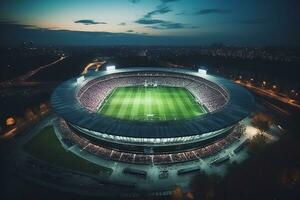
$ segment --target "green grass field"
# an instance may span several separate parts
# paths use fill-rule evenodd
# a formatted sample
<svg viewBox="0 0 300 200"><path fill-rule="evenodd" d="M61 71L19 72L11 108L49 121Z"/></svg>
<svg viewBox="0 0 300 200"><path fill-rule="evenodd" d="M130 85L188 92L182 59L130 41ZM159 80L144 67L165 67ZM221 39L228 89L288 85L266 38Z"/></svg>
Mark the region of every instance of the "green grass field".
<svg viewBox="0 0 300 200"><path fill-rule="evenodd" d="M52 164L74 170L95 174L101 173L109 175L113 171L111 169L101 166L97 165L77 156L71 152L66 151L62 146L55 134L52 125L44 128L41 132L27 143L25 144L24 148L28 153L37 158L51 163Z"/></svg>
<svg viewBox="0 0 300 200"><path fill-rule="evenodd" d="M154 87L135 86L131 87L121 87L114 89L101 106L98 111L101 114L115 118L121 119L143 121L156 121L177 120L188 119L194 117L199 116L206 113L204 107L198 104L193 96L188 90L184 88L170 87Z"/></svg>

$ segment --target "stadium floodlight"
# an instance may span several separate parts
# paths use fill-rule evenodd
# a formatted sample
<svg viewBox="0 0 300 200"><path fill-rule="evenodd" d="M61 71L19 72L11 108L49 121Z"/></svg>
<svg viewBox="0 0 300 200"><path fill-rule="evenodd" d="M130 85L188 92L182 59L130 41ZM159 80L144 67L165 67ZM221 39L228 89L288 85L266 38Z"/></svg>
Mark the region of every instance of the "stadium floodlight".
<svg viewBox="0 0 300 200"><path fill-rule="evenodd" d="M202 75L206 75L207 74L207 70L203 69L200 69L199 67L198 72L198 73Z"/></svg>
<svg viewBox="0 0 300 200"><path fill-rule="evenodd" d="M77 84L81 84L85 79L84 76L80 76L82 77L77 78Z"/></svg>
<svg viewBox="0 0 300 200"><path fill-rule="evenodd" d="M116 67L114 66L116 65L108 65L110 66L106 66L106 70L109 71L114 71Z"/></svg>

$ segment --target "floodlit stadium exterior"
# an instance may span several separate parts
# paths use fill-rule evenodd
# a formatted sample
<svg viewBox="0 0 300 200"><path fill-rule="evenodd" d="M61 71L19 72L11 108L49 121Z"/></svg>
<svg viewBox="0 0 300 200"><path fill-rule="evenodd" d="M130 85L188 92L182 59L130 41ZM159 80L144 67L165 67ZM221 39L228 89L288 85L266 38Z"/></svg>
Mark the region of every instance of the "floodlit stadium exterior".
<svg viewBox="0 0 300 200"><path fill-rule="evenodd" d="M84 75L84 79L77 77L67 81L58 86L51 98L51 103L54 110L68 125L73 132L92 141L97 144L111 148L116 148L129 151L143 152L145 147L151 147L155 148L155 152L166 152L191 149L197 146L204 146L227 136L235 126L252 112L255 106L255 102L251 94L245 89L226 79L214 76L200 74L197 72L187 70L170 68L124 68L110 71L103 71ZM207 114L189 119L153 122L149 121L135 121L118 119L102 115L86 107L78 97L80 96L84 87L91 82L109 78L114 79L129 79L133 77L141 77L145 78L153 76L162 78L167 77L180 80L198 81L211 90L215 90L221 102L219 106L212 106Z"/></svg>

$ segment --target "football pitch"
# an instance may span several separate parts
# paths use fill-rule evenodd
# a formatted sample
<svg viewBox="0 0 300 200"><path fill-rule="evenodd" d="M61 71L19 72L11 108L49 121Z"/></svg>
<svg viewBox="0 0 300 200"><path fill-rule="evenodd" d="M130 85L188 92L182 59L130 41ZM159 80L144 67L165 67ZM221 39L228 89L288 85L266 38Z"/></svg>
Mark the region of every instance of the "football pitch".
<svg viewBox="0 0 300 200"><path fill-rule="evenodd" d="M205 108L196 102L194 97L186 88L170 87L155 87L133 86L128 87L121 87L115 88L102 104L98 110L98 113L115 118L128 120L145 121L159 121L178 120L187 119L205 114L206 112Z"/></svg>

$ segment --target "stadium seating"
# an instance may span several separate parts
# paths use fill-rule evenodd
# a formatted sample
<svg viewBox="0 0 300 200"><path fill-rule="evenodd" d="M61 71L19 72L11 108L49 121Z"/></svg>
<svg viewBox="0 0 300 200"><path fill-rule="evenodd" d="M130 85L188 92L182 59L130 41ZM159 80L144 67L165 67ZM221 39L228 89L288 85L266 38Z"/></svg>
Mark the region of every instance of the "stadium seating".
<svg viewBox="0 0 300 200"><path fill-rule="evenodd" d="M162 73L155 73L151 74L147 73L132 73L130 74L118 74L112 75L89 81L84 86L80 88L77 94L77 98L82 105L82 106L91 111L97 110L102 104L105 100L107 96L111 93L114 88L128 86L141 86L146 84L151 85L179 87L184 87L192 93L199 103L203 105L211 112L215 111L221 108L226 102L228 98L227 92L219 86L213 83L202 78L193 76L185 75Z"/></svg>
<svg viewBox="0 0 300 200"><path fill-rule="evenodd" d="M152 154L154 155L132 153L128 152L122 152L115 149L111 149L94 144L90 141L85 138L79 136L73 132L65 121L61 119L56 123L62 135L63 139L62 141L68 141L67 143L70 145L76 145L83 150L87 151L90 153L105 159L129 163L142 164L164 164L177 163L195 160L201 158L203 158L214 155L231 144L235 141L239 140L240 136L244 133L245 127L241 125L235 127L230 134L216 142L204 147L199 147L199 148L188 151L176 153L162 154Z"/></svg>

